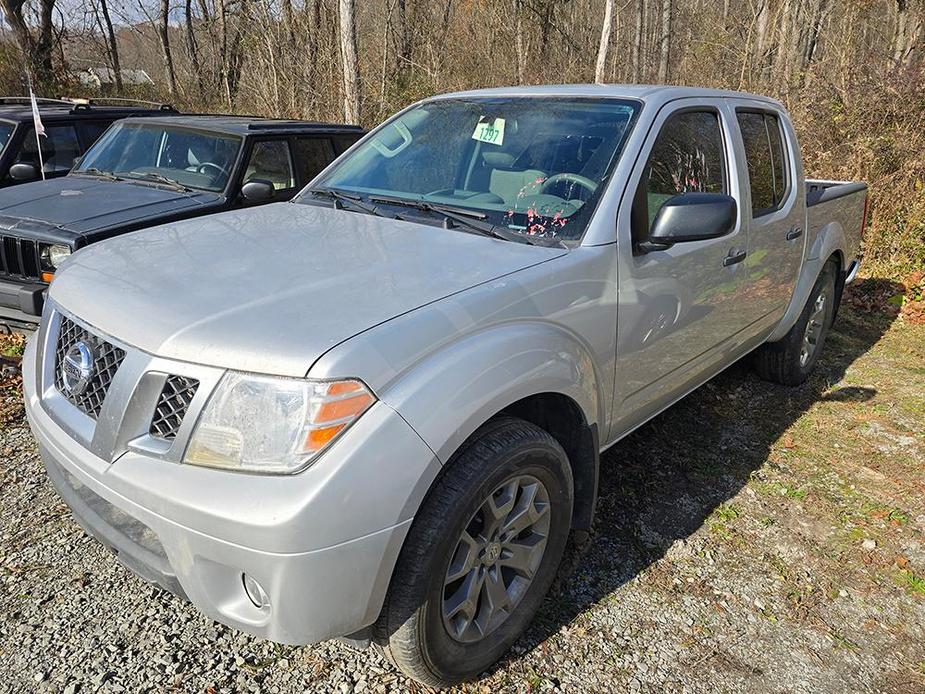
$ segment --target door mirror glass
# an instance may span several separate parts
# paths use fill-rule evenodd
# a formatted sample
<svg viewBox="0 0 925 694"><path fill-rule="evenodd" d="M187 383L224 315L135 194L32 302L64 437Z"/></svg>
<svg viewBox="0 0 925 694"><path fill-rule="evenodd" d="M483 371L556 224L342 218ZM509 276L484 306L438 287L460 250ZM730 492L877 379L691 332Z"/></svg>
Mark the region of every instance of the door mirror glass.
<svg viewBox="0 0 925 694"><path fill-rule="evenodd" d="M675 243L718 238L730 232L735 226L737 215L737 205L735 199L725 194L690 192L671 197L663 203L655 219L647 241L641 244L643 250L654 250L667 247Z"/></svg>
<svg viewBox="0 0 925 694"><path fill-rule="evenodd" d="M242 196L248 203L260 203L269 201L275 196L275 189L273 183L267 180L253 179L243 185L241 191Z"/></svg>
<svg viewBox="0 0 925 694"><path fill-rule="evenodd" d="M22 182L36 180L39 176L39 171L37 166L27 163L17 163L12 165L9 171L9 174L12 179Z"/></svg>

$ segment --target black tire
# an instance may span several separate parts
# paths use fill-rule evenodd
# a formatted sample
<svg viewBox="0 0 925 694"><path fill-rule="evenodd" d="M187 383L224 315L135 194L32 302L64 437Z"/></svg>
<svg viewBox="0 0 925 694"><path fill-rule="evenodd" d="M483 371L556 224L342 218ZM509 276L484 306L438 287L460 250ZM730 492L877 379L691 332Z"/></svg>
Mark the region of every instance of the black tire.
<svg viewBox="0 0 925 694"><path fill-rule="evenodd" d="M529 624L550 588L563 554L571 525L573 482L568 458L559 443L539 427L518 419L503 417L487 423L467 440L428 495L412 525L395 568L383 612L375 630L376 640L387 656L403 673L430 687L441 687L477 677L505 654ZM497 496L496 490L511 480L539 480L547 494L549 519L544 549L529 583L507 615L494 613L500 623L475 642L462 642L450 633L452 626L445 621L445 591L453 591L445 585L451 561L457 562L463 532L472 529L489 498L505 500L511 496ZM487 567L477 562L474 571L500 576L502 559ZM478 589L479 616L486 599ZM526 495L519 485L513 495L522 500ZM470 620L474 629L478 618Z"/></svg>
<svg viewBox="0 0 925 694"><path fill-rule="evenodd" d="M754 352L754 365L759 375L766 380L790 386L795 386L805 382L814 369L833 321L836 308L836 275L837 269L834 262L828 262L821 272L797 321L784 337L777 341L764 344ZM812 320L818 327L811 342L811 350L804 357L804 340L808 334L808 327ZM818 313L817 304L821 297L824 302L821 317Z"/></svg>

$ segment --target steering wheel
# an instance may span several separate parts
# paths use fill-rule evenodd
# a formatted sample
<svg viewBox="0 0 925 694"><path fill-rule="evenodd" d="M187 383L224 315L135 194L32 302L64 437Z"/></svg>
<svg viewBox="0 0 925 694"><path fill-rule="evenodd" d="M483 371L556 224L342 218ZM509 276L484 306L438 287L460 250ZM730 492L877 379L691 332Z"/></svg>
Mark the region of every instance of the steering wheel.
<svg viewBox="0 0 925 694"><path fill-rule="evenodd" d="M593 194L597 190L598 184L586 177L579 174L567 172L563 172L549 177L540 185L540 193L547 193L548 190L558 184L564 182L574 185L576 184L588 191L589 194Z"/></svg>
<svg viewBox="0 0 925 694"><path fill-rule="evenodd" d="M196 169L197 173L205 175L210 175L208 170L211 169L216 170L219 174L212 174L214 178L217 175L228 175L228 171L223 167L217 164L210 162L202 162Z"/></svg>

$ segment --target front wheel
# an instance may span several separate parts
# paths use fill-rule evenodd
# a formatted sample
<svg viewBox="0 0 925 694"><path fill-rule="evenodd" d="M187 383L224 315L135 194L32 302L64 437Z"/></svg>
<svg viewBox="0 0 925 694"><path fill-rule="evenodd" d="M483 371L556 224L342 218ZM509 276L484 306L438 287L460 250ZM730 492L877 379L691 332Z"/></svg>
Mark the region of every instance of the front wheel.
<svg viewBox="0 0 925 694"><path fill-rule="evenodd" d="M774 382L794 386L805 382L815 366L834 318L836 297L835 285L836 267L833 262L828 262L819 276L797 321L787 334L778 341L764 344L754 352L755 367L761 377Z"/></svg>
<svg viewBox="0 0 925 694"><path fill-rule="evenodd" d="M570 464L563 449L547 432L525 421L501 417L485 425L468 440L430 492L413 523L394 572L386 604L377 627L378 641L394 664L406 674L428 686L440 687L476 677L504 654L529 624L551 585L562 556L570 528L573 486Z"/></svg>

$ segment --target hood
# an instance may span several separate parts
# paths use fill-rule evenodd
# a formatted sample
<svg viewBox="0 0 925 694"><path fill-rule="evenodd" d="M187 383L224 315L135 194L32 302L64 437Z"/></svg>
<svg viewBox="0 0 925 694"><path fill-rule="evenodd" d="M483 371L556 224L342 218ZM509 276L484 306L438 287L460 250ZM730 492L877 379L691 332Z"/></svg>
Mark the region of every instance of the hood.
<svg viewBox="0 0 925 694"><path fill-rule="evenodd" d="M219 202L224 198L219 194L199 191L187 193L160 186L123 182L80 176L68 176L54 179L9 187L0 192L0 226L9 229L19 228L25 231L38 226L71 233L75 236L144 219L152 219Z"/></svg>
<svg viewBox="0 0 925 694"><path fill-rule="evenodd" d="M336 345L376 325L431 302L566 253L565 249L531 246L437 227L313 205L279 203L158 226L95 244L73 255L58 271L49 291L53 301L79 318L122 341L159 356L220 367L280 375L304 376L317 358Z"/></svg>

